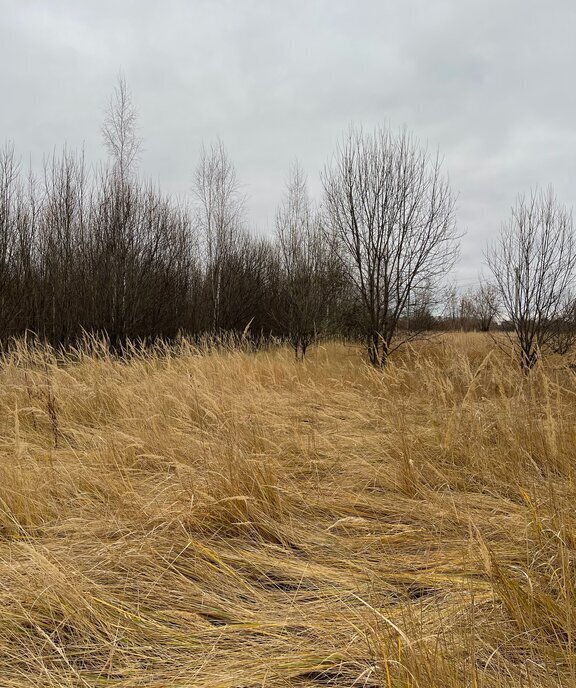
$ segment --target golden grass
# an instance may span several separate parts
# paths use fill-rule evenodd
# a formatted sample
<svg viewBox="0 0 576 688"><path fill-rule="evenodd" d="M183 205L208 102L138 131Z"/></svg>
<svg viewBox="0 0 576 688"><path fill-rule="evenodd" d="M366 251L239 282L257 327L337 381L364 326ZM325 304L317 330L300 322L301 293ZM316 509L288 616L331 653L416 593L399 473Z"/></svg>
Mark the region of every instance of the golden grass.
<svg viewBox="0 0 576 688"><path fill-rule="evenodd" d="M576 686L576 530L574 470L576 454L576 377L562 362L550 361L526 377L482 335L449 335L395 357L383 373L368 368L354 348L334 343L317 348L302 365L286 349L253 354L230 351L199 356L192 348L135 357L126 363L81 351L68 361L57 361L49 352L20 349L7 358L0 372L0 686L143 686L158 687L341 686L426 687Z"/></svg>

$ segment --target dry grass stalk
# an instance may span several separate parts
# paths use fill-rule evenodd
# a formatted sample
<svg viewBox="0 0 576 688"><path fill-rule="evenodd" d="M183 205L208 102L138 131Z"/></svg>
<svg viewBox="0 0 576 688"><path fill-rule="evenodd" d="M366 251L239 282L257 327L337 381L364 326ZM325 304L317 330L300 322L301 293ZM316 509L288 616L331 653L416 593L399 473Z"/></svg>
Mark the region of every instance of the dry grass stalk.
<svg viewBox="0 0 576 688"><path fill-rule="evenodd" d="M482 335L450 335L394 357L384 371L369 369L355 349L334 343L316 349L302 366L284 348L255 354L223 348L204 356L187 344L146 354L135 351L128 362L116 361L94 342L66 360L47 350L19 348L6 358L0 373L0 686L161 686L229 687L268 686L503 687L576 685L576 533L574 467L576 439L576 381L570 369L550 361L526 377Z"/></svg>

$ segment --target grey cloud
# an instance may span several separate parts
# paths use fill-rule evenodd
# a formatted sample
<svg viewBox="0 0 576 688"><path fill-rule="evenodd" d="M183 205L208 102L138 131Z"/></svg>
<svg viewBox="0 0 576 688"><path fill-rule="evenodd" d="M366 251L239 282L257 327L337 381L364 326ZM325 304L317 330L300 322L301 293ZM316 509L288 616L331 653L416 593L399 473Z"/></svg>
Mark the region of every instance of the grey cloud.
<svg viewBox="0 0 576 688"><path fill-rule="evenodd" d="M333 152L336 141L351 121L408 127L433 149L439 148L458 196L459 220L465 235L457 275L464 284L475 279L486 242L495 236L517 193L538 184L554 184L561 199L570 204L575 201L576 143L576 93L569 80L576 60L576 5L570 0L549 3L533 0L414 0L400 3L393 0L294 0L280 3L263 0L123 1L3 0L0 30L0 140L13 139L21 156L37 163L55 146L84 144L89 160L103 157L100 134L103 111L119 70L124 70L140 113L140 127L145 143L141 169L174 193L187 194L202 141L221 136L235 161L249 197L250 223L269 232L289 164L297 157L308 171L313 192L320 194L318 173Z"/></svg>

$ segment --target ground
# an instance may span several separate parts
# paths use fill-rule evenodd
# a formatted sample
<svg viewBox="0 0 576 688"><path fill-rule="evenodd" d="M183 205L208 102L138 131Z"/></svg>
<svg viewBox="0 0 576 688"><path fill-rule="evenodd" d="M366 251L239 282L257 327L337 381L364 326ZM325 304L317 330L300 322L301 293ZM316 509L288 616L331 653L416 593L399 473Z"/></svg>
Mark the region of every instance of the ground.
<svg viewBox="0 0 576 688"><path fill-rule="evenodd" d="M499 687L576 686L576 532L574 471L576 455L576 377L562 359L546 361L527 377L489 336L451 333L413 346L393 356L384 372L368 367L356 346L332 342L313 349L304 363L295 362L290 350L199 352L187 346L117 361L95 346L59 360L48 352L19 349L5 359L0 375L0 686L235 687L266 686Z"/></svg>

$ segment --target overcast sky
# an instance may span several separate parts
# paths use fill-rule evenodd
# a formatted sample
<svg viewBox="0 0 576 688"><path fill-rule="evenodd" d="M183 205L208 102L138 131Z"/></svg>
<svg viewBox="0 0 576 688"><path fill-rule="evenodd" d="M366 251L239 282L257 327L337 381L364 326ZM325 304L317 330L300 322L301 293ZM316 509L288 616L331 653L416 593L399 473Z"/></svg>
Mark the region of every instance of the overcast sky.
<svg viewBox="0 0 576 688"><path fill-rule="evenodd" d="M248 199L249 223L264 233L272 230L275 210L291 162L298 159L308 174L313 195L320 195L319 173L349 122L408 127L434 150L438 146L458 199L458 223L465 234L457 277L463 287L476 279L486 242L495 236L517 193L539 184L553 184L561 200L571 205L576 201L576 89L572 80L576 63L576 1L570 0L311 0L0 0L0 143L11 140L24 160L40 165L43 155L63 145L84 146L89 161L103 157L100 131L105 107L120 69L124 73L139 113L139 131L145 142L140 167L170 192L187 195L202 142L221 137L236 165Z"/></svg>

